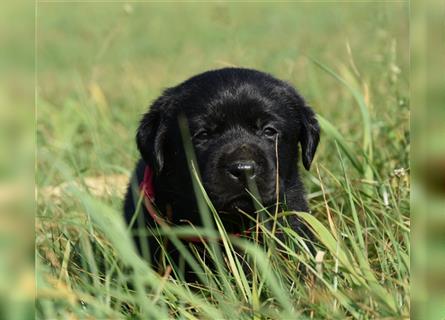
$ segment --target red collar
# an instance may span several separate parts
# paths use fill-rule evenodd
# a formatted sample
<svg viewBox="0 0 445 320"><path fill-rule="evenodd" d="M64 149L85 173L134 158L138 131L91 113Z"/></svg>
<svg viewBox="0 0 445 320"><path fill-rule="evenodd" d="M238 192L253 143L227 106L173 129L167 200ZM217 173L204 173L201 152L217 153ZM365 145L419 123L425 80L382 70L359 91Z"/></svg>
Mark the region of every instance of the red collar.
<svg viewBox="0 0 445 320"><path fill-rule="evenodd" d="M144 171L144 177L140 185L140 189L143 194L144 198L143 200L147 211L156 223L161 224L167 222L158 215L156 210L153 205L155 198L155 192L154 188L153 179L154 173L150 166L146 165Z"/></svg>
<svg viewBox="0 0 445 320"><path fill-rule="evenodd" d="M159 224L168 223L168 221L163 218L159 216L156 210L153 205L155 198L155 193L153 181L154 172L150 166L146 165L144 172L144 177L140 185L140 189L143 194L145 207L148 212L155 222ZM201 242L201 239L198 237L187 237L186 240L193 242ZM238 237L244 235L250 234L250 230L246 230L246 232L231 234Z"/></svg>
<svg viewBox="0 0 445 320"><path fill-rule="evenodd" d="M141 182L140 187L141 191L145 194L143 195L148 198L153 202L155 198L155 194L153 182L153 171L150 166L147 165L145 168L143 181Z"/></svg>

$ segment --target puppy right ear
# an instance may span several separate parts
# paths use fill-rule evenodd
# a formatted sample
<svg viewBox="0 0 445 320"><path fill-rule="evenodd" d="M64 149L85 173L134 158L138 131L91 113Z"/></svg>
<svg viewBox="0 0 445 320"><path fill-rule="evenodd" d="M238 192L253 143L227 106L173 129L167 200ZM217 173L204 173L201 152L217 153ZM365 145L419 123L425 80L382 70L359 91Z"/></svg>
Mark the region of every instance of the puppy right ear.
<svg viewBox="0 0 445 320"><path fill-rule="evenodd" d="M167 133L167 120L164 115L166 112L165 108L169 108L170 100L167 96L162 96L155 101L151 106L149 111L144 114L137 130L136 139L137 146L142 157L147 164L157 173L161 172L164 164L164 145Z"/></svg>
<svg viewBox="0 0 445 320"><path fill-rule="evenodd" d="M314 112L309 106L305 105L301 109L301 122L302 126L301 131L300 141L302 152L302 158L303 164L306 170L309 170L317 148L320 138L320 128Z"/></svg>

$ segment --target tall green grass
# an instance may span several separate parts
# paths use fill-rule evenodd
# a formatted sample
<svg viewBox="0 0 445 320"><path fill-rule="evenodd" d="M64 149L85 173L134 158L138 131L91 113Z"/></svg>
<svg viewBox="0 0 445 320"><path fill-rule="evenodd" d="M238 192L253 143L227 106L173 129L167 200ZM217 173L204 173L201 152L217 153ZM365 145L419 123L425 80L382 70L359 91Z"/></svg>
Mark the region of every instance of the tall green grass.
<svg viewBox="0 0 445 320"><path fill-rule="evenodd" d="M378 181L373 196L363 191L364 185L350 180L345 170L338 178L325 167L317 167L317 173L332 178L334 192L326 193L325 182L319 177L318 183L322 186L324 200L320 204L329 218L329 224L325 225L312 215L301 212L284 212L279 215L299 215L310 227L316 236L317 257L312 256L293 230L281 225L286 241L282 242L261 223L257 225L267 244L261 248L255 242L228 236L211 204L207 202L211 210L206 212L216 226L207 228L187 227L166 227L162 232L193 267L204 285L190 284L170 278L169 273L158 275L137 255L129 232L119 212L83 191L78 189L68 190L66 196L79 202L80 213L77 217L65 218L56 225L42 217L39 224L42 228L39 234L47 237L39 242L39 288L38 311L42 317L64 317L70 314L80 317L88 315L99 318L130 317L163 319L172 317L195 318L261 318L288 319L298 316L322 318L404 317L409 313L409 222L402 212L407 209L396 198L397 190L384 181ZM201 235L208 239L221 238L223 245L212 246L217 240L210 241L208 248L210 257L217 266L216 270L210 270L194 248L181 243L178 238L188 235ZM245 275L242 263L250 263L251 276ZM386 204L379 192L382 186L389 195ZM179 265L170 272L182 277ZM341 163L345 161L338 147L338 158ZM305 266L305 274L301 275L301 265ZM266 254L271 245L273 254ZM134 284L134 288L128 288L129 283ZM239 252L245 252L245 256L239 256Z"/></svg>
<svg viewBox="0 0 445 320"><path fill-rule="evenodd" d="M37 104L37 200L36 234L37 316L42 319L59 318L248 319L329 319L408 318L410 309L409 182L409 140L405 42L403 24L395 18L403 16L404 8L402 4L386 5L359 4L354 7L332 6L284 5L275 7L265 4L249 5L249 15L234 5L188 5L184 13L170 5L151 4L136 6L104 5L65 5L44 4L40 8L39 90ZM164 267L154 271L136 252L131 233L122 216L122 188L137 157L133 137L137 122L148 101L157 96L163 86L172 85L197 72L228 64L248 66L268 71L296 85L316 111L323 132L320 147L311 171L303 174L312 212L268 212L258 204L259 216L251 215L258 228L248 239L228 235L200 183L192 152L189 156L204 226L164 226L155 231L138 230L159 240ZM311 251L296 232L285 225L277 225L285 234L283 241L266 227L266 222L287 215L297 215L313 230L315 251ZM168 255L170 246L175 247L198 274L201 283L187 283L183 280L183 266L173 264ZM190 235L206 238L207 255L203 258L193 244L185 244L179 240ZM189 28L162 29L164 19L187 23ZM84 23L93 17L97 22L95 27ZM261 234L264 244L259 247L257 234ZM295 38L296 45L282 46ZM123 183L112 179L124 176ZM357 29L357 19L365 23ZM164 248L165 239L169 240L169 248ZM215 268L208 268L211 259ZM107 192L97 192L105 186Z"/></svg>
<svg viewBox="0 0 445 320"><path fill-rule="evenodd" d="M355 169L359 175L364 175L368 166L375 173L372 162L364 154L369 147L356 152L329 121L319 116L325 139L336 145L336 157L342 169L337 175L324 166L317 164L315 181L321 190L319 205L314 208L319 217L303 212L283 212L279 215L298 215L316 235L316 256L312 255L298 234L289 227L281 225L286 241L279 240L262 222L257 222L257 227L265 242L262 246L254 241L258 238L254 232L250 240L228 236L200 181L191 154L189 158L196 182L195 189L199 196L204 227L174 227L164 226L158 235L160 247L164 249L166 262L165 275L157 274L136 253L129 230L118 210L78 188L67 188L65 197L72 200L79 209L78 215L54 221L44 219L53 206L49 203L42 203L43 211L38 223L40 235L38 261L40 294L37 306L41 317L90 316L99 318L128 317L161 319L175 317L196 319L209 318L225 319L246 318L259 318L288 319L297 317L342 318L407 317L409 313L409 225L406 194L401 199L400 192L407 192L406 185L392 179L352 180L346 167ZM181 267L169 260L168 249L164 247L165 237L181 254L198 276L202 284L184 282ZM185 245L179 238L192 235L201 236L208 250L207 258L217 267L210 269L193 244ZM57 166L53 169L67 175L67 168ZM319 214L327 215L328 225L322 224L327 219ZM245 273L246 263L251 272ZM276 218L272 212L268 218ZM68 181L75 178L66 176Z"/></svg>

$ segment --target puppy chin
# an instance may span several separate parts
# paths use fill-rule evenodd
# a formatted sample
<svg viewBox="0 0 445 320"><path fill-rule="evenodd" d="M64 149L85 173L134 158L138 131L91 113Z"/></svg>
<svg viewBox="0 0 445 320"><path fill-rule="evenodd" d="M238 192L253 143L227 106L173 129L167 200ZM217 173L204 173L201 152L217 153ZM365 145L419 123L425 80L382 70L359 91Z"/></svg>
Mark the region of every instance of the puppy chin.
<svg viewBox="0 0 445 320"><path fill-rule="evenodd" d="M211 198L212 202L214 205L216 210L223 216L237 214L239 215L242 214L241 211L248 213L252 213L256 210L253 202L254 200L248 195L239 195L241 196L223 197L218 197L213 199Z"/></svg>
<svg viewBox="0 0 445 320"><path fill-rule="evenodd" d="M276 205L276 201L275 197L267 198L262 201L259 199L253 199L249 194L244 196L236 197L222 206L223 209L220 211L231 213L235 213L242 214L242 212L249 214L252 214L263 208L263 207L267 209Z"/></svg>
<svg viewBox="0 0 445 320"><path fill-rule="evenodd" d="M227 196L229 195L222 196L210 197L217 211L223 214L242 214L242 212L246 213L251 214L255 213L258 209L263 207L268 208L276 204L276 198L274 192L269 192L265 195L261 195L259 199L257 197L256 199L246 192L242 192L237 195Z"/></svg>
<svg viewBox="0 0 445 320"><path fill-rule="evenodd" d="M254 200L251 198L247 196L242 196L244 197L240 197L233 200L228 204L228 208L229 208L231 212L238 212L242 211L248 213L252 213L255 211Z"/></svg>

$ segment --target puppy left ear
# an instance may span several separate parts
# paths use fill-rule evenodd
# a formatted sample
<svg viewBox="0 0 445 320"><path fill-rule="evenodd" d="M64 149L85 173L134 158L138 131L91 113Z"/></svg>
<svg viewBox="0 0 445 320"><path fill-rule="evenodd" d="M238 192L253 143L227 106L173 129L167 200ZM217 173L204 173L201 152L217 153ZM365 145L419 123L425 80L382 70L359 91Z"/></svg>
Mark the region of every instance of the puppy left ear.
<svg viewBox="0 0 445 320"><path fill-rule="evenodd" d="M302 153L302 161L304 166L306 170L309 170L316 151L317 147L319 143L320 135L320 128L314 112L309 106L304 105L301 109L300 118L301 116L301 128L299 141L300 141Z"/></svg>
<svg viewBox="0 0 445 320"><path fill-rule="evenodd" d="M149 112L144 114L137 130L136 140L138 148L142 157L147 165L151 166L158 175L162 171L164 163L164 148L167 132L167 119L165 119L164 115L170 107L173 99L166 93L156 100L151 106Z"/></svg>

